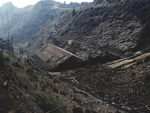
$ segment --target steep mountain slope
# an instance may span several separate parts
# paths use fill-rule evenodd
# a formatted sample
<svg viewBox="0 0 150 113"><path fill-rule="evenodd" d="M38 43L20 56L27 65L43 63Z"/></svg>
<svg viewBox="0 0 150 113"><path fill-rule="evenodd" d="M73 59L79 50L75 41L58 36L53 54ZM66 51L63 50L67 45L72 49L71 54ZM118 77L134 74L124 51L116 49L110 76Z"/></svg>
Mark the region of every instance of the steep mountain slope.
<svg viewBox="0 0 150 113"><path fill-rule="evenodd" d="M8 61L10 60L7 56L7 63L2 53L1 51L0 53L0 75L1 73L0 80L0 109L1 107L0 112L3 113L32 113L34 112L39 113L43 113L43 112L35 101L35 100L27 90L28 85L26 88L24 86L26 83L21 80L21 73L15 67L11 65L8 65ZM17 76L18 74L19 76Z"/></svg>
<svg viewBox="0 0 150 113"><path fill-rule="evenodd" d="M50 0L43 0L45 1L40 1L34 6L28 6L24 8L19 8L15 7L12 3L7 3L3 5L0 9L1 14L0 17L0 35L3 36L10 34L14 36L14 42L24 42L28 39L29 39L37 32L43 27L47 24L51 23L52 21L57 19L61 13L63 11L68 10L73 8L77 8L77 7L86 5L88 3L77 4L79 3L61 4L61 3Z"/></svg>
<svg viewBox="0 0 150 113"><path fill-rule="evenodd" d="M129 55L129 51L136 51L141 46L140 43L142 43L146 42L145 48L150 43L146 40L149 40L149 34L148 25L150 17L149 15L150 7L149 9L150 3L150 2L146 0L142 0L140 1L134 1L124 2L123 4L119 2L118 4L108 4L102 5L102 4L95 6L89 6L85 8L73 10L69 12L64 13L60 18L55 24L51 25L50 24L36 35L33 42L31 43L34 45L33 43L36 39L40 39L41 36L47 34L44 39L53 39L55 38L62 43L64 43L63 47L67 49L76 54L88 54L92 52L90 51L94 51L98 53L95 54L101 54L100 50L101 51L105 51L119 55L119 56L124 54L121 53L126 53L127 51ZM67 41L69 40L73 40L78 45L77 47L78 49L70 50L70 45L68 48ZM50 33L49 34L44 31L48 30L46 31Z"/></svg>
<svg viewBox="0 0 150 113"><path fill-rule="evenodd" d="M150 97L149 99L150 91L150 64L149 57L147 57L145 61L144 58L142 63L139 58L138 63L137 63L130 67L125 69L122 69L122 67L118 67L114 69L110 69L100 64L99 65L91 66L87 66L87 67L74 70L70 70L64 74L66 74L63 79L67 80L69 83L70 81L66 79L69 77L74 77L78 81L80 85L78 85L74 83L75 86L79 87L84 90L91 93L96 96L108 102L113 105L117 106L128 111L128 113L149 113L150 111ZM120 63L119 61L118 64Z"/></svg>
<svg viewBox="0 0 150 113"><path fill-rule="evenodd" d="M24 16L24 20L21 21L21 25L17 26L17 27L14 32L14 29L12 29L12 32L15 37L14 37L16 41L20 42L20 41L28 39L34 35L39 29L45 25L47 24L45 23L50 23L52 20L57 18L57 17L60 13L60 9L57 8L57 3L49 1L41 1L39 2Z"/></svg>
<svg viewBox="0 0 150 113"><path fill-rule="evenodd" d="M29 6L22 9L20 9L16 7L11 3L10 2L5 4L1 7L0 8L0 34L2 38L2 36L5 37L3 36L8 35L12 34L11 35L15 32L16 32L16 34L20 32L17 32L17 31L22 24L25 24L25 15L31 10L33 6ZM16 37L15 34L14 37Z"/></svg>
<svg viewBox="0 0 150 113"><path fill-rule="evenodd" d="M143 3L134 2L130 2L122 5L114 5L98 6L93 8L89 8L85 10L77 12L77 14L73 17L72 17L67 20L66 21L68 14L65 18L64 16L61 22L60 21L60 26L63 26L68 24L64 22L70 21L69 22L67 27L69 28L68 32L62 34L58 31L60 36L63 37L69 37L78 41L83 42L89 45L95 45L100 48L101 47L107 47L116 48L121 50L124 51L128 50L136 45L136 40L138 40L143 29L147 23L149 19L148 13L150 9L148 8L150 3L143 2ZM68 20L70 19L71 21Z"/></svg>
<svg viewBox="0 0 150 113"><path fill-rule="evenodd" d="M52 90L56 90L56 86L52 79L51 79L47 76L45 76L45 74L39 72L38 70L36 71L31 67L27 64L25 65L17 59L7 54L3 54L0 50L0 112L3 113L45 113L51 111L55 111L55 113L72 113L72 108L73 104L67 105L61 98L61 100L55 97L57 96L52 92ZM54 87L52 89L52 83ZM59 90L57 86L57 91Z"/></svg>

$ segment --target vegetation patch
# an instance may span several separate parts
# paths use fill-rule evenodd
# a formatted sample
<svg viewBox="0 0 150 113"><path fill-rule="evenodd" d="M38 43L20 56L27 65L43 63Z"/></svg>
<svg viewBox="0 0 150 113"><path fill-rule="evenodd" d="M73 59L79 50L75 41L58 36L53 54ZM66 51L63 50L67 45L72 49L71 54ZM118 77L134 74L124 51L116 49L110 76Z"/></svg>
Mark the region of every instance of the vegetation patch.
<svg viewBox="0 0 150 113"><path fill-rule="evenodd" d="M35 93L37 97L37 102L40 106L45 112L52 111L55 113L68 113L66 109L66 105L64 103L54 96L50 90L45 90L45 92L41 91L36 91Z"/></svg>
<svg viewBox="0 0 150 113"><path fill-rule="evenodd" d="M109 53L117 56L123 54L123 52L121 50L113 48L105 47L100 49L102 50L100 51L104 52L108 52Z"/></svg>

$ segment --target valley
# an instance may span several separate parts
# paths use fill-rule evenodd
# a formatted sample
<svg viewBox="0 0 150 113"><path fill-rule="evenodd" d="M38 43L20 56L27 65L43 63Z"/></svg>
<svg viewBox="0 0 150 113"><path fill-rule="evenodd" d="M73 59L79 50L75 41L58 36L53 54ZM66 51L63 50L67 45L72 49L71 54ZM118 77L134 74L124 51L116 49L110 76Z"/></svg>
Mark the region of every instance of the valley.
<svg viewBox="0 0 150 113"><path fill-rule="evenodd" d="M5 113L149 113L150 111L150 65L150 27L150 17L149 13L150 9L150 2L146 0L95 0L90 3L86 2L65 4L67 3L61 3L51 0L42 0L33 5L22 8L18 8L10 2L6 3L0 7L0 61L0 92L0 112Z"/></svg>

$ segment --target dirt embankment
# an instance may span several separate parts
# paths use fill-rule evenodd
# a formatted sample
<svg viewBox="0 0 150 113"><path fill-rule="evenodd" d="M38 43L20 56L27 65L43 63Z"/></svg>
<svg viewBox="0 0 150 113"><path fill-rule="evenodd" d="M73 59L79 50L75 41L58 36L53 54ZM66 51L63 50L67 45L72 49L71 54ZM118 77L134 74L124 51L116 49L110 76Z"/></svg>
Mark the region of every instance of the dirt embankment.
<svg viewBox="0 0 150 113"><path fill-rule="evenodd" d="M104 67L101 65L90 66L90 65L85 68L82 68L66 72L63 73L67 75L67 76L63 78L64 80L69 77L73 77L79 82L78 86L75 82L74 84L68 80L68 82L79 87L84 90L85 90L102 99L114 105L127 110L134 113L146 113L150 112L150 97L149 99L150 92L150 88L149 90L150 84L150 62L146 60L146 62L141 62L137 63L126 69L117 68L113 69L109 69Z"/></svg>
<svg viewBox="0 0 150 113"><path fill-rule="evenodd" d="M1 76L0 77L0 112L5 113L42 113L54 111L56 113L100 113L98 112L108 113L109 111L113 113L120 111L105 104L97 101L91 98L84 94L80 93L73 88L72 85L69 85L64 82L60 81L59 79L62 74L58 73L53 73L45 74L47 73L42 73L36 70L33 71L30 67L25 67L24 66L25 70L21 69L21 68L18 63L15 63L15 66L9 65L7 61L5 64L2 60L2 62L0 62L1 67L0 72ZM122 112L120 113L124 113L126 112Z"/></svg>

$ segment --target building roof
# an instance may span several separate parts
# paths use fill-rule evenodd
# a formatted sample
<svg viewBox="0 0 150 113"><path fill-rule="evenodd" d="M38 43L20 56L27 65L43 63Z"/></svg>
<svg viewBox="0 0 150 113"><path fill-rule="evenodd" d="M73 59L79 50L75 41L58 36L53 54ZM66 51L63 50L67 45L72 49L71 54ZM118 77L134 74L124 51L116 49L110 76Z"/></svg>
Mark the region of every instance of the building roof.
<svg viewBox="0 0 150 113"><path fill-rule="evenodd" d="M39 50L36 51L35 54L36 55L45 62L46 62L52 67L54 67L62 63L68 59L73 56L79 59L83 60L85 60L81 58L63 49L49 43L47 45L43 47Z"/></svg>

